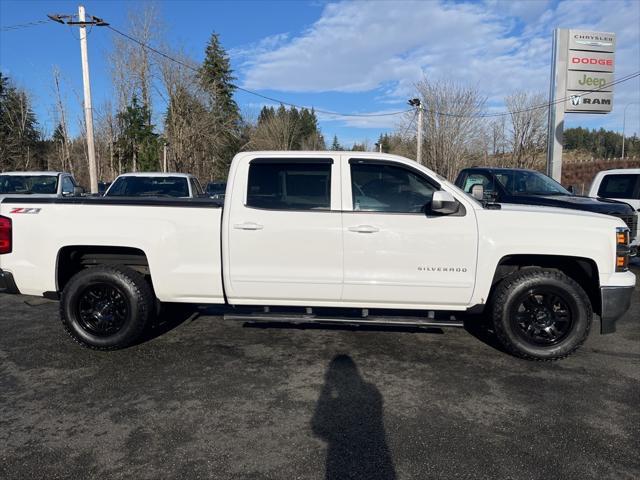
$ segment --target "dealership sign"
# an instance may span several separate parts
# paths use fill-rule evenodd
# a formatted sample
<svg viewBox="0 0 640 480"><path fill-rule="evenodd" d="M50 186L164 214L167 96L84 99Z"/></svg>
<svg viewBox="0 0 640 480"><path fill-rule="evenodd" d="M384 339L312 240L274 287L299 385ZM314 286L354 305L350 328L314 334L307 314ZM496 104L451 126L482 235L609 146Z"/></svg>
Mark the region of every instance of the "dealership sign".
<svg viewBox="0 0 640 480"><path fill-rule="evenodd" d="M561 181L564 119L565 113L604 114L611 112L613 105L616 37L613 33L566 29L555 29L553 35L550 92L549 97L547 157L547 173L557 181Z"/></svg>
<svg viewBox="0 0 640 480"><path fill-rule="evenodd" d="M612 110L613 98L613 74L615 70L615 54L616 38L614 33L595 32L578 30L568 30L568 38L566 62L565 101L565 113L607 113Z"/></svg>

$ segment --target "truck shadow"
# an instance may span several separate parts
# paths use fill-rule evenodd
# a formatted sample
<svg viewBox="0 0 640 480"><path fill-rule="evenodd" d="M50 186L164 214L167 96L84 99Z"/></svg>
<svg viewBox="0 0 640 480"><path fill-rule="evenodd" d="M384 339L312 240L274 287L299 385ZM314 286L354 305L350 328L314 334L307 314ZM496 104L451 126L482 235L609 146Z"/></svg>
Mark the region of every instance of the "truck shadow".
<svg viewBox="0 0 640 480"><path fill-rule="evenodd" d="M311 422L311 428L314 435L327 443L325 478L329 480L359 479L376 480L394 480L396 476L394 465L387 443L383 415L383 399L378 389L372 384L365 381L360 374L356 364L349 355L338 355L331 360L325 375L325 380Z"/></svg>
<svg viewBox="0 0 640 480"><path fill-rule="evenodd" d="M502 345L494 333L491 319L486 315L470 315L463 318L464 324L464 328L467 332L478 340L485 344L502 353L509 354L509 353Z"/></svg>
<svg viewBox="0 0 640 480"><path fill-rule="evenodd" d="M184 304L168 304L163 304L159 315L157 315L147 325L143 333L135 343L137 345L148 342L167 333L183 324L193 322L200 316L200 312L195 306Z"/></svg>

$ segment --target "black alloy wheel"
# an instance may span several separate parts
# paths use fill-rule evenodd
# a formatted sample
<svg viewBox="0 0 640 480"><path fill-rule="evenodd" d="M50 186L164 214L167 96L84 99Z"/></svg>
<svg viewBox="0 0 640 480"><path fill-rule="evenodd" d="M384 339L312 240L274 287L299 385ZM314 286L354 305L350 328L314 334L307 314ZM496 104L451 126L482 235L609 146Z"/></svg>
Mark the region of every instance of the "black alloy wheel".
<svg viewBox="0 0 640 480"><path fill-rule="evenodd" d="M148 321L153 318L156 302L151 285L142 274L128 267L119 265L101 265L82 270L74 275L65 286L62 292L60 304L61 319L65 330L73 340L85 347L100 350L113 350L127 347L135 343L140 337Z"/></svg>
<svg viewBox="0 0 640 480"><path fill-rule="evenodd" d="M593 315L591 300L582 287L575 280L559 270L539 267L525 267L502 279L495 287L491 295L491 309L494 331L501 344L509 352L524 359L548 361L565 358L579 348L588 337Z"/></svg>
<svg viewBox="0 0 640 480"><path fill-rule="evenodd" d="M571 330L573 323L573 313L569 302L563 297L562 293L552 288L539 287L528 291L515 300L515 310L511 317L514 329L526 341L543 346L549 346L561 342Z"/></svg>
<svg viewBox="0 0 640 480"><path fill-rule="evenodd" d="M129 310L126 298L123 292L113 285L105 283L96 283L87 286L80 294L77 303L77 314L81 325L88 333L101 337L108 337L120 331L124 325L129 314Z"/></svg>

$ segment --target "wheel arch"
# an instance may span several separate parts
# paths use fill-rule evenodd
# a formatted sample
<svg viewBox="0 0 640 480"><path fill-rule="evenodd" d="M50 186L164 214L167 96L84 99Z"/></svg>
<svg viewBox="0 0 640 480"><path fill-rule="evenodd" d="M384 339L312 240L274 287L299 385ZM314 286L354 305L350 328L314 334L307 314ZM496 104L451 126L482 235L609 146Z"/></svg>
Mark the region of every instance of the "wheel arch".
<svg viewBox="0 0 640 480"><path fill-rule="evenodd" d="M69 245L61 248L58 252L56 263L56 292L61 292L72 277L77 273L85 269L100 265L121 265L135 270L150 279L149 263L146 253L141 249L132 247L89 245Z"/></svg>
<svg viewBox="0 0 640 480"><path fill-rule="evenodd" d="M491 286L491 293L495 291L495 286L503 279L515 272L527 268L538 267L558 270L574 280L584 289L591 303L593 311L600 316L602 309L598 266L595 261L589 258L557 255L515 254L502 257L496 267Z"/></svg>

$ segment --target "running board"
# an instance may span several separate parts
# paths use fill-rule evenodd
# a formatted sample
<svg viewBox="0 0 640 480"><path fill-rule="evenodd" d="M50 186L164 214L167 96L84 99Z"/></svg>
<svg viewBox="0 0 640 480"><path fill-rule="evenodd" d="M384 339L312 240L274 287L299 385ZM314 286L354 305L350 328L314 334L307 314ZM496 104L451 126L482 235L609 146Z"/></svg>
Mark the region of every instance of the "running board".
<svg viewBox="0 0 640 480"><path fill-rule="evenodd" d="M378 316L356 317L328 317L313 315L255 313L243 314L231 313L223 315L225 320L230 320L248 322L273 323L282 323L303 324L307 323L330 324L363 325L376 325L399 326L422 327L453 327L460 328L464 327L463 321L457 320L446 320L440 321L422 317Z"/></svg>

